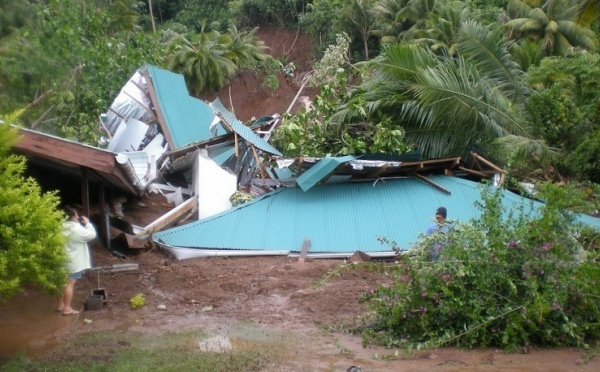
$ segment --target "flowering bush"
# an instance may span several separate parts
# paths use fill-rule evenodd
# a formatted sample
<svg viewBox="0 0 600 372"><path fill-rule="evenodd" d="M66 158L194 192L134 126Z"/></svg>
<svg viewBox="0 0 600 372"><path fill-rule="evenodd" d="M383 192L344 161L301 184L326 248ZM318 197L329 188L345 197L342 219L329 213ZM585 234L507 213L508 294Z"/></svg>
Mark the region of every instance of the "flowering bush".
<svg viewBox="0 0 600 372"><path fill-rule="evenodd" d="M580 237L580 230L569 215L556 208L551 200L539 211L524 208L518 213L504 216L500 192L483 191L482 217L467 223L454 223L452 229L443 237L444 247L438 260L432 261L427 258L430 248L442 238L435 235L421 239L411 253L398 255L398 264L392 267L390 273L396 280L393 285L379 288L364 299L373 310L363 329L363 339L366 344L378 343L390 346L425 348L449 344L462 347L502 347L508 350L535 345L555 346L562 345L585 346L600 337L600 286L596 283L600 277L600 269L596 260L596 252L586 252L575 237Z"/></svg>

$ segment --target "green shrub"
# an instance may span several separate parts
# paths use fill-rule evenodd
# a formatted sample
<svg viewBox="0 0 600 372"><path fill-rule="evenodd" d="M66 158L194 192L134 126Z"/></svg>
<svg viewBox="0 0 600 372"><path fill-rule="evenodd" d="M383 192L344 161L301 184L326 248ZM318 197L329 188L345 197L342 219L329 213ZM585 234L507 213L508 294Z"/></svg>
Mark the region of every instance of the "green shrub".
<svg viewBox="0 0 600 372"><path fill-rule="evenodd" d="M525 207L519 212L505 215L500 192L483 191L482 216L468 223L455 223L446 236L434 235L421 239L410 254L401 255L391 273L396 280L393 285L381 287L365 298L373 313L362 333L365 344L376 343L392 346L426 348L449 344L461 347L501 347L508 350L535 345L540 346L585 346L600 337L600 288L597 284L600 272L594 252L588 252L587 258L576 238L578 229L568 214L555 207L552 200L537 212ZM432 262L427 259L428 250L442 239L445 243L439 260Z"/></svg>

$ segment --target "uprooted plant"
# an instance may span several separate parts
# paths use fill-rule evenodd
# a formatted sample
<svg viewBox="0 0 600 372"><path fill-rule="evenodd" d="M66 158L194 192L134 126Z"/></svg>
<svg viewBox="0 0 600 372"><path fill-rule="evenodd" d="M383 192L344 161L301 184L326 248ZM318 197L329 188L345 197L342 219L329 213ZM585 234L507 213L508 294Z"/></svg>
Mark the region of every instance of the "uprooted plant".
<svg viewBox="0 0 600 372"><path fill-rule="evenodd" d="M511 212L504 209L500 192L487 187L482 191L481 216L477 219L462 223L456 222L445 236L422 237L411 254L398 254L398 264L388 269L395 280L392 285L382 286L364 298L371 310L362 328L363 342L418 349L450 345L469 348L494 346L510 350L532 346L575 346L586 347L600 340L600 269L595 250L586 250L579 242L598 232L587 229L575 222L573 216L557 207L558 203L551 200L541 207L527 207ZM438 261L427 260L427 251L442 238L444 247Z"/></svg>

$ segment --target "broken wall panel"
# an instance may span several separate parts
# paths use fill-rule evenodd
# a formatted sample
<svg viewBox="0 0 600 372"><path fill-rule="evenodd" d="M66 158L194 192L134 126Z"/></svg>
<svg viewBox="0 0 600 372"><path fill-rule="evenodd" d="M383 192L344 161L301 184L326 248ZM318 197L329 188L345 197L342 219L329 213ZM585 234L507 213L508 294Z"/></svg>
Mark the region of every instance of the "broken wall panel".
<svg viewBox="0 0 600 372"><path fill-rule="evenodd" d="M128 118L135 118L146 123L154 122L156 118L152 108L152 103L149 95L148 95L146 82L142 74L137 71L123 87L115 99L106 113L102 115L102 122L104 126L109 132L111 136L114 135L121 120Z"/></svg>
<svg viewBox="0 0 600 372"><path fill-rule="evenodd" d="M198 218L202 219L225 211L231 209L232 205L230 199L231 195L237 190L237 177L234 175L224 170L213 161L207 157L206 151L200 151L197 157L197 163L193 173L193 188L198 196Z"/></svg>
<svg viewBox="0 0 600 372"><path fill-rule="evenodd" d="M148 130L149 126L143 122L133 118L129 118L126 122L122 120L114 136L107 146L107 150L117 152L123 152L138 151L140 146L145 138Z"/></svg>

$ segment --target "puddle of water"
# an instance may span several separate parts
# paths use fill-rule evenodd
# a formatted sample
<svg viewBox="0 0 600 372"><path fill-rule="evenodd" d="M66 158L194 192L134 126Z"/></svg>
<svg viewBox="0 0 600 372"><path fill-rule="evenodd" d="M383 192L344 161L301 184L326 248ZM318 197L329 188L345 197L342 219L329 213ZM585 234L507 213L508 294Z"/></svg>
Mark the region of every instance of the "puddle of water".
<svg viewBox="0 0 600 372"><path fill-rule="evenodd" d="M56 299L33 290L28 290L24 293L11 297L6 303L0 304L0 357L10 357L22 352L25 356L32 357L40 356L55 347L61 344L63 336L68 333L77 316L64 316L56 310Z"/></svg>

